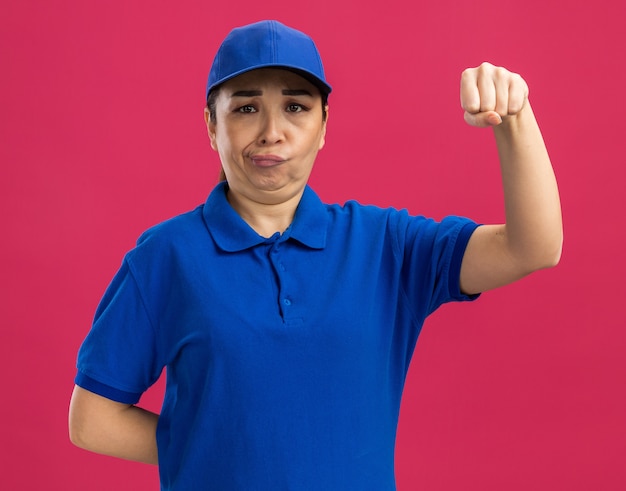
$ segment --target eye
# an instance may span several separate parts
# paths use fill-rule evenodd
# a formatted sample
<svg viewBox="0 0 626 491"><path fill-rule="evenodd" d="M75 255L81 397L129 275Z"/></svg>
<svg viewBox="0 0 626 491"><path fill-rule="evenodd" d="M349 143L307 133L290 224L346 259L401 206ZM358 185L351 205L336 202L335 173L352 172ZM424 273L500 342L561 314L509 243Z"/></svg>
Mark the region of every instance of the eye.
<svg viewBox="0 0 626 491"><path fill-rule="evenodd" d="M252 113L256 112L256 108L254 106L250 105L245 105L238 108L237 108L236 112L243 113Z"/></svg>
<svg viewBox="0 0 626 491"><path fill-rule="evenodd" d="M289 112L293 112L295 113L305 111L309 109L307 108L301 104L295 103L291 103L287 105L286 110Z"/></svg>

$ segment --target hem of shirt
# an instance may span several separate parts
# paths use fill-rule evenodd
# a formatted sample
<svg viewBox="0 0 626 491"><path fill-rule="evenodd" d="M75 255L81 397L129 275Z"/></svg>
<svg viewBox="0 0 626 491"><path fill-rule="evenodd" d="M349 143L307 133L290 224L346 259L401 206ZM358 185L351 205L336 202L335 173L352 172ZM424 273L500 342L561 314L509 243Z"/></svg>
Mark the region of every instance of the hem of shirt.
<svg viewBox="0 0 626 491"><path fill-rule="evenodd" d="M75 384L82 388L101 396L114 401L126 404L136 404L139 400L141 396L141 393L136 393L123 391L102 383L90 377L79 371L75 378Z"/></svg>

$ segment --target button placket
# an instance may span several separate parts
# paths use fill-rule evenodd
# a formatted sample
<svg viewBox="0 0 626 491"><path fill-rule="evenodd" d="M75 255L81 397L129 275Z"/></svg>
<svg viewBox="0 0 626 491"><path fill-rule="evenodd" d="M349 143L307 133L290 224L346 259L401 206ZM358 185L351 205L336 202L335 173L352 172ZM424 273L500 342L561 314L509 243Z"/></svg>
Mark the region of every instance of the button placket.
<svg viewBox="0 0 626 491"><path fill-rule="evenodd" d="M287 269L284 263L281 259L284 244L277 242L273 244L273 245L270 251L270 261L274 270L277 279L278 295L279 309L281 316L285 321L287 317L289 317L288 313L289 309L292 305L292 300L286 290L286 286L289 282L285 275Z"/></svg>

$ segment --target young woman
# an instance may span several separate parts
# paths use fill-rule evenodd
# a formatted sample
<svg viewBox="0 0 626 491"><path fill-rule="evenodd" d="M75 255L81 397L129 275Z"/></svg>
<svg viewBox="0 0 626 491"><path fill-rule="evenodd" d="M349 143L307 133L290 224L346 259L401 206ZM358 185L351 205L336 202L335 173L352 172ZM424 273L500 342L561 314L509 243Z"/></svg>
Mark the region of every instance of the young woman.
<svg viewBox="0 0 626 491"><path fill-rule="evenodd" d="M486 63L462 73L461 98L468 124L493 128L502 164L507 224L479 226L466 218L448 217L440 222L352 202L343 206L323 204L307 184L317 153L324 145L330 91L315 44L308 36L274 21L264 21L233 30L219 49L210 72L205 117L212 148L219 153L225 179L213 189L204 205L146 231L128 254L100 304L91 330L79 352L76 384L70 408L70 437L76 445L97 452L159 465L163 490L395 490L393 453L402 389L414 346L425 318L444 302L474 299L478 293L510 283L536 270L556 265L561 254L562 232L558 192L548 155L528 99L528 89L522 77ZM168 384L160 416L135 405L166 367Z"/></svg>

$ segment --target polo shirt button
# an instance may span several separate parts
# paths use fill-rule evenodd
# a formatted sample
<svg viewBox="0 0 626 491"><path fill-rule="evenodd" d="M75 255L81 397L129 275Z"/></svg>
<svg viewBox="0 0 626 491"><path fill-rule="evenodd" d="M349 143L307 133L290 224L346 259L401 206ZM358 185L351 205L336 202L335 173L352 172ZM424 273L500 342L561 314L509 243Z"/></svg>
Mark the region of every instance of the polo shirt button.
<svg viewBox="0 0 626 491"><path fill-rule="evenodd" d="M283 301L284 304L288 306L292 305L291 304L291 301L287 298L286 297Z"/></svg>

